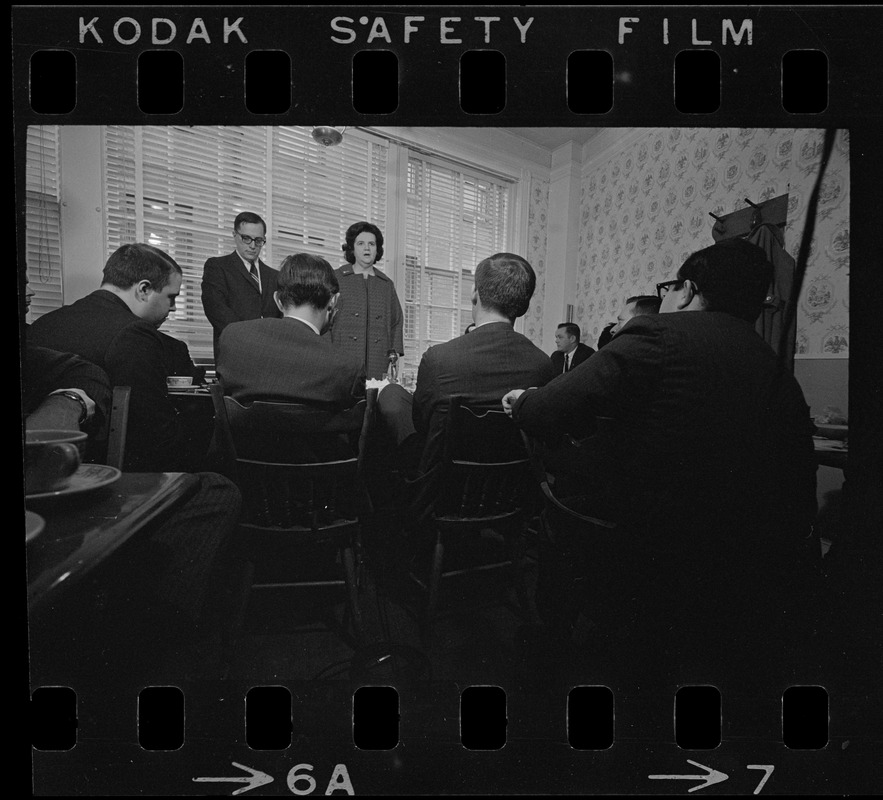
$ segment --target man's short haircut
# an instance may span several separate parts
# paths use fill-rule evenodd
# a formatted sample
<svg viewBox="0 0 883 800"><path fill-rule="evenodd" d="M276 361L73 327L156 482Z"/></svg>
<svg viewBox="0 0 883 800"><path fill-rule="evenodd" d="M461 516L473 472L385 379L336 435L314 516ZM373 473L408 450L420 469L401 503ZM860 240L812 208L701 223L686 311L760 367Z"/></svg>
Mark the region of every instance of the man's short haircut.
<svg viewBox="0 0 883 800"><path fill-rule="evenodd" d="M383 244L384 240L383 235L379 228L371 223L366 221L362 221L353 224L349 227L345 235L345 242L342 246L347 263L355 264L354 246L356 238L363 232L367 232L374 235L377 247L375 261L379 261L383 254Z"/></svg>
<svg viewBox="0 0 883 800"><path fill-rule="evenodd" d="M325 259L311 254L300 253L286 257L281 266L277 281L279 300L283 307L290 307L308 304L317 309L322 309L326 307L335 293L339 292L339 284L333 269Z"/></svg>
<svg viewBox="0 0 883 800"><path fill-rule="evenodd" d="M236 217L234 221L234 231L238 232L241 224L258 224L262 225L265 237L267 232L267 227L265 221L258 214L251 212L241 212Z"/></svg>
<svg viewBox="0 0 883 800"><path fill-rule="evenodd" d="M536 276L530 264L523 257L510 253L498 253L480 262L475 270L475 286L481 303L485 308L495 310L513 321L527 312L536 284Z"/></svg>
<svg viewBox="0 0 883 800"><path fill-rule="evenodd" d="M773 268L762 249L744 240L736 238L723 241L698 251L689 256L678 271L678 279L688 279L695 282L697 290L705 300L707 310L725 312L754 324L759 315L770 286Z"/></svg>
<svg viewBox="0 0 883 800"><path fill-rule="evenodd" d="M153 291L160 291L170 282L172 273L183 274L182 269L173 258L159 248L143 243L133 243L120 246L108 259L103 270L102 283L106 283L121 289L128 289L142 280L148 280Z"/></svg>
<svg viewBox="0 0 883 800"><path fill-rule="evenodd" d="M658 314L661 303L661 299L656 295L640 295L629 297L626 301L626 307L634 302L635 306L633 315L636 316L644 314Z"/></svg>
<svg viewBox="0 0 883 800"><path fill-rule="evenodd" d="M578 343L581 337L581 332L579 327L577 324L570 322L563 322L558 325L556 329L564 329L566 334L575 338Z"/></svg>

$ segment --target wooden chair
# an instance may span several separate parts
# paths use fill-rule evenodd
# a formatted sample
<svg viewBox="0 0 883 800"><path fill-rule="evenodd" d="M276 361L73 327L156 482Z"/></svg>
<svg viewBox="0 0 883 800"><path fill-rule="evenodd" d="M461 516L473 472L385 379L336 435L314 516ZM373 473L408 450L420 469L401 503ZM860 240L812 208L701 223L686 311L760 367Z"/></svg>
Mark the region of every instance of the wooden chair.
<svg viewBox="0 0 883 800"><path fill-rule="evenodd" d="M569 638L579 614L583 611L591 589L596 588L610 565L611 559L616 560L615 550L620 533L618 523L581 513L570 507L557 497L550 482L551 478L544 462L544 444L521 431L521 434L534 479L539 486L543 499L543 509L540 515L541 535L539 550L539 570L536 600L539 614L559 638ZM552 585L544 598L544 575Z"/></svg>
<svg viewBox="0 0 883 800"><path fill-rule="evenodd" d="M106 440L107 447L104 461L107 465L122 470L124 462L131 390L130 386L116 386L113 388L111 409L104 434L99 435L99 440Z"/></svg>
<svg viewBox="0 0 883 800"><path fill-rule="evenodd" d="M538 500L530 479L529 463L514 423L500 410L467 407L460 396L450 396L443 457L437 473L429 478L433 488L421 499L428 502L423 509L416 533L417 537L428 528L432 533L432 555L427 575L410 574L427 595L422 622L424 644L430 644L432 622L437 613L440 587L443 578L498 569L507 569L512 577L522 615L527 619L531 615L523 568L525 553L525 532ZM445 569L446 556L452 543L461 542L467 547L492 533L503 543L503 557L454 569Z"/></svg>
<svg viewBox="0 0 883 800"><path fill-rule="evenodd" d="M356 647L363 643L362 617L358 598L357 569L360 558L360 516L370 510L370 501L362 485L362 456L374 413L377 390L369 390L367 398L349 410L341 412L297 404L257 401L245 407L224 393L219 383L211 387L216 419L216 440L229 472L243 493L243 507L240 525L242 553L254 568L249 590L290 587L302 589L342 585L346 589L347 605ZM344 574L303 576L266 580L260 576L262 565L258 552L262 546L301 549L324 544L337 549ZM358 456L341 440L342 436L358 441ZM275 566L291 572L297 565L290 561ZM338 446L346 452L329 456ZM346 638L345 621L338 631Z"/></svg>

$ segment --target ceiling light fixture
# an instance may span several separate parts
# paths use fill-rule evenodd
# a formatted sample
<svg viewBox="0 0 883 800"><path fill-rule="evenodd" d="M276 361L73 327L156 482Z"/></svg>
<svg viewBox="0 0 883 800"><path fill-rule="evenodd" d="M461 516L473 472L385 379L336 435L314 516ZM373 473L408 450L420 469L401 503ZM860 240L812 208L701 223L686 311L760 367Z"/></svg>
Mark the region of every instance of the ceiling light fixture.
<svg viewBox="0 0 883 800"><path fill-rule="evenodd" d="M342 141L346 126L341 127L331 126L315 126L312 130L312 136L314 140L327 147L338 145Z"/></svg>

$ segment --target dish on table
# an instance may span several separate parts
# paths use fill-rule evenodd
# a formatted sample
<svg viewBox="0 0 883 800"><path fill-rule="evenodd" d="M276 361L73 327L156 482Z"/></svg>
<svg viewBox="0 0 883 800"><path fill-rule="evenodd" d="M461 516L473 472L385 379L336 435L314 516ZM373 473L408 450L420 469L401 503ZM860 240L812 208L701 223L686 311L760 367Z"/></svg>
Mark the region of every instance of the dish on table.
<svg viewBox="0 0 883 800"><path fill-rule="evenodd" d="M110 466L93 464L82 464L70 477L65 485L52 491L26 494L26 499L31 500L76 495L91 491L108 486L116 482L122 474L120 470Z"/></svg>
<svg viewBox="0 0 883 800"><path fill-rule="evenodd" d="M26 543L30 542L41 533L45 526L45 520L40 516L32 511L26 510L25 515Z"/></svg>

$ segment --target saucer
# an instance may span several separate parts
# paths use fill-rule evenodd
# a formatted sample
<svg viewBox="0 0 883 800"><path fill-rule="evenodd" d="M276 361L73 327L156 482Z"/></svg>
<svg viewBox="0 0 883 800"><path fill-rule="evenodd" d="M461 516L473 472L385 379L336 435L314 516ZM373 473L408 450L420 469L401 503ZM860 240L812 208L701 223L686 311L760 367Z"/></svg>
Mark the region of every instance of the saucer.
<svg viewBox="0 0 883 800"><path fill-rule="evenodd" d="M45 526L45 521L40 515L26 509L25 513L26 543L30 542L41 533Z"/></svg>
<svg viewBox="0 0 883 800"><path fill-rule="evenodd" d="M33 500L82 494L110 485L117 481L122 474L120 470L110 466L93 464L85 464L80 466L70 477L67 484L60 488L52 491L26 494L26 500Z"/></svg>

